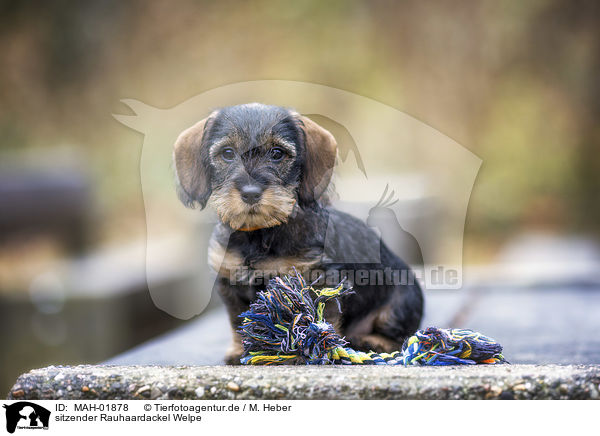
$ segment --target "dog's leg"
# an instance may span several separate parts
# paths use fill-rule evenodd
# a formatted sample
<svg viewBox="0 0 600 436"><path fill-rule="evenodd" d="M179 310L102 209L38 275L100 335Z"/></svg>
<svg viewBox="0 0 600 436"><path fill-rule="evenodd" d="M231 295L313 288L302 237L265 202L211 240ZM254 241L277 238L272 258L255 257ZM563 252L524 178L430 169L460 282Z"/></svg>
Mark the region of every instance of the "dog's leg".
<svg viewBox="0 0 600 436"><path fill-rule="evenodd" d="M400 350L405 339L411 335L418 329L423 310L423 299L421 289L417 286L410 285L406 287L395 287L389 299L384 305L373 311L361 321L353 325L351 329L345 332L351 347L364 352L372 351L387 353Z"/></svg>
<svg viewBox="0 0 600 436"><path fill-rule="evenodd" d="M248 309L249 305L242 300L239 295L239 290L232 286L225 280L221 280L218 284L218 289L228 313L229 318L232 331L232 342L225 356L225 363L229 365L241 365L240 359L243 353L243 348L241 342L241 337L237 332L241 322L240 314Z"/></svg>
<svg viewBox="0 0 600 436"><path fill-rule="evenodd" d="M413 334L419 327L423 311L423 299L422 292L418 286L409 286L405 288L397 288L390 298L389 302L379 309L373 323L373 333L362 338L367 342L371 342L377 347L372 350L377 351L389 352L399 350L406 338Z"/></svg>
<svg viewBox="0 0 600 436"><path fill-rule="evenodd" d="M232 338L233 336L232 342L225 355L224 361L228 365L239 365L241 364L240 360L243 353L243 348L241 342L241 337L236 331L232 329Z"/></svg>

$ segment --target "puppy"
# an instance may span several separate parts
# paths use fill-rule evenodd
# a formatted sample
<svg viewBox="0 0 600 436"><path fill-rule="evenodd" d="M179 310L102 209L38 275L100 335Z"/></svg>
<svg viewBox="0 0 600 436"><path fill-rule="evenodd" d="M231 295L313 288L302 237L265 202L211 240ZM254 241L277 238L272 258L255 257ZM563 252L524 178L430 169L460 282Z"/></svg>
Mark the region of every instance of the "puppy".
<svg viewBox="0 0 600 436"><path fill-rule="evenodd" d="M243 349L237 330L241 322L239 316L265 287L270 276L290 273L295 268L312 282L316 276L332 285L343 279L355 291L341 299L339 307L335 304L326 307L325 317L354 348L366 351L388 352L399 349L403 341L418 328L423 313L423 294L408 266L385 246L365 223L329 206L327 191L336 159L337 145L333 136L310 119L288 109L254 103L218 109L207 118L181 133L174 146L174 161L178 183L178 196L187 207L212 205L220 220L209 242L209 262L218 275L215 285L227 308L233 332L233 343L225 358L227 364L239 364ZM368 262L353 262L352 255L363 260L368 251Z"/></svg>

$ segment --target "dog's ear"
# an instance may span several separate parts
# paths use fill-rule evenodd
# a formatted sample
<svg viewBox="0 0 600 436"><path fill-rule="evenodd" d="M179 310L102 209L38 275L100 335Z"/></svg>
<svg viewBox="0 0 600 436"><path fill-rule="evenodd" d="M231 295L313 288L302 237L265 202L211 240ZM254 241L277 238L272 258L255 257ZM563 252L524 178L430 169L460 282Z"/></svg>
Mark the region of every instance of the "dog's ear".
<svg viewBox="0 0 600 436"><path fill-rule="evenodd" d="M198 204L203 210L212 192L211 188L210 169L208 154L205 149L206 145L203 139L205 131L209 123L214 117L214 113L205 119L200 121L180 134L175 143L173 156L175 169L177 180L177 193L179 198L185 206L194 208Z"/></svg>
<svg viewBox="0 0 600 436"><path fill-rule="evenodd" d="M302 178L299 190L299 198L307 202L318 200L327 188L331 180L336 159L337 151L337 144L332 134L328 131L309 118L304 116L299 116L300 126L304 133L305 153L302 171Z"/></svg>

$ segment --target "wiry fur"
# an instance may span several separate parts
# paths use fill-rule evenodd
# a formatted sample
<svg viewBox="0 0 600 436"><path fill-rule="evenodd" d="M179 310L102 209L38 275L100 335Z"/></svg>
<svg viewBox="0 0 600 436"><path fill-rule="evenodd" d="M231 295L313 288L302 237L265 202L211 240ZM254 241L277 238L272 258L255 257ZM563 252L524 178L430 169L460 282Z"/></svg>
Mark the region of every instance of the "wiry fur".
<svg viewBox="0 0 600 436"><path fill-rule="evenodd" d="M231 183L226 183L215 190L209 199L209 204L217 213L221 221L229 225L232 229L249 228L267 228L286 223L292 211L296 202L294 190L292 189L279 186L268 187L263 193L263 198L261 202L251 206L246 204L242 199L238 190L233 187Z"/></svg>
<svg viewBox="0 0 600 436"><path fill-rule="evenodd" d="M315 270L338 274L341 280L346 271L392 269L405 271L412 278L409 267L378 240L378 236L362 221L329 207L326 200L336 155L336 144L333 135L309 119L287 109L257 104L225 107L181 134L175 146L174 158L178 178L180 198L188 206L211 204L222 221L215 228L209 247L209 262L218 274L216 287L225 302L234 331L240 324L239 314L247 309L259 291L263 290L266 282L265 273L282 274L294 267L307 276ZM341 314L336 305L326 308L326 318L355 348L378 351L391 351L418 328L423 309L423 295L416 280L405 284L381 283L357 283L349 278L348 283L355 291L341 300ZM249 184L260 187L262 193L258 202L250 204L243 199L240 192ZM241 351L238 335L234 333L234 343L226 358L227 363L238 364ZM285 158L275 163L269 156L275 146L285 151ZM234 149L235 160L224 160L223 149ZM355 253L359 259L373 259L368 263L347 261ZM237 270L243 271L234 283L231 275Z"/></svg>

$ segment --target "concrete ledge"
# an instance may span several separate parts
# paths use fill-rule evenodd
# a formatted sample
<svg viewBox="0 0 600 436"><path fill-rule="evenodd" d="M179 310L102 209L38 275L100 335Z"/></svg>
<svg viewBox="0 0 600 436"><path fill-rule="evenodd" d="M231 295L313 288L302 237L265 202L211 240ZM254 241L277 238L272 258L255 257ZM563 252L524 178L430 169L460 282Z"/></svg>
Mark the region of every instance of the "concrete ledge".
<svg viewBox="0 0 600 436"><path fill-rule="evenodd" d="M282 366L276 367L242 367L220 366L184 367L164 366L96 366L50 367L34 370L19 377L9 394L9 399L191 399L497 399L599 399L600 366L516 365L494 366L460 367L351 367Z"/></svg>

